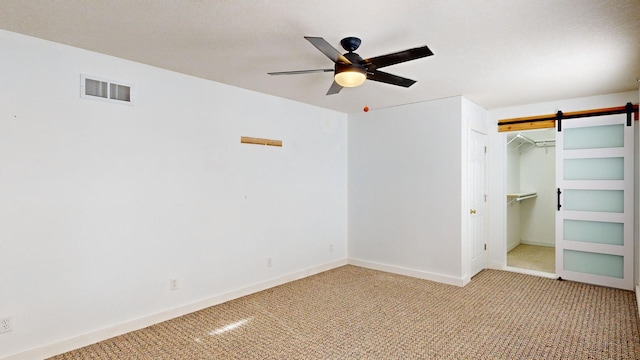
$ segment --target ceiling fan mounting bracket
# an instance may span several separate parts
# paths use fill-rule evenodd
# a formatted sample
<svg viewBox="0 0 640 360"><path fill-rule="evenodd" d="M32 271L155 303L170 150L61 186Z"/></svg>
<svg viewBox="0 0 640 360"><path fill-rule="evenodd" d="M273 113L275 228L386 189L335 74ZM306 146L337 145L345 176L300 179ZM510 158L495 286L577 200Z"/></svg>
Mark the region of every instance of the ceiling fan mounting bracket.
<svg viewBox="0 0 640 360"><path fill-rule="evenodd" d="M361 39L356 37L346 37L341 40L341 46L346 50L350 52L352 52L358 49L361 44Z"/></svg>

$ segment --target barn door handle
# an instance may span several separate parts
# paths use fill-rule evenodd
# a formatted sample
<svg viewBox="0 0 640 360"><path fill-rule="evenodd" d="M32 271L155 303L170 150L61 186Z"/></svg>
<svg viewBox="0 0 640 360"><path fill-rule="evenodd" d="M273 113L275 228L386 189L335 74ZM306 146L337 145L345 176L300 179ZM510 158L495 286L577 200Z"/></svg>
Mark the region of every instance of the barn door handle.
<svg viewBox="0 0 640 360"><path fill-rule="evenodd" d="M560 211L562 205L561 205L560 201L560 197L562 192L561 192L560 188L557 188L557 210Z"/></svg>

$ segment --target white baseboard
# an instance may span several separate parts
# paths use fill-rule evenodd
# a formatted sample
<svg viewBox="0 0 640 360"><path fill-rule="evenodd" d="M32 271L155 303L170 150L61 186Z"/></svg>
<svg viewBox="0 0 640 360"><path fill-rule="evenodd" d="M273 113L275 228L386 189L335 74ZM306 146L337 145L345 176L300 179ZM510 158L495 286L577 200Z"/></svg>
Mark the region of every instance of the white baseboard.
<svg viewBox="0 0 640 360"><path fill-rule="evenodd" d="M515 248L519 245L520 245L520 242L514 242L516 243L507 244L507 253L514 249Z"/></svg>
<svg viewBox="0 0 640 360"><path fill-rule="evenodd" d="M548 247L555 247L555 243L541 242L532 241L528 240L521 240L520 244L530 245Z"/></svg>
<svg viewBox="0 0 640 360"><path fill-rule="evenodd" d="M184 315L264 290L326 271L342 266L347 265L347 260L343 259L312 267L293 273L282 276L203 300L187 304L165 311L88 333L72 338L29 350L2 358L4 360L24 360L43 359L57 355L120 335L137 330Z"/></svg>
<svg viewBox="0 0 640 360"><path fill-rule="evenodd" d="M381 271L418 278L452 285L459 286L463 286L467 283L464 278L460 278L434 273L402 267L373 262L354 258L348 258L348 264Z"/></svg>

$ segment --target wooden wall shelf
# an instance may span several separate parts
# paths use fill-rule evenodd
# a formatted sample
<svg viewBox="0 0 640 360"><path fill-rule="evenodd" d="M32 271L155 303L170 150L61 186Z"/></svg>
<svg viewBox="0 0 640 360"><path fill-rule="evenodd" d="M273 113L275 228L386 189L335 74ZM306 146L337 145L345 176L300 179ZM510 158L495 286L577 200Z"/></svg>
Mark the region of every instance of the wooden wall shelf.
<svg viewBox="0 0 640 360"><path fill-rule="evenodd" d="M273 146L282 147L282 141L280 140L266 139L262 138L248 137L242 136L241 139L241 143L248 144L264 145L269 146Z"/></svg>

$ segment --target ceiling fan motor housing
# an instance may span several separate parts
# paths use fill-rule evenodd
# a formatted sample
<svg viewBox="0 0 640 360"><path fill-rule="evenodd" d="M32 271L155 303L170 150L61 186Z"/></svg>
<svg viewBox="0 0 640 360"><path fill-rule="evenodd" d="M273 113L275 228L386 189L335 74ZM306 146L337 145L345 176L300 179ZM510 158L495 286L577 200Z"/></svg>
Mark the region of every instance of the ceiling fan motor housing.
<svg viewBox="0 0 640 360"><path fill-rule="evenodd" d="M349 52L344 54L344 57L348 59L351 63L352 64L347 64L340 62L341 61L336 62L335 67L336 71L337 71L339 67L342 69L351 68L358 68L362 69L367 70L362 64L362 60L363 60L358 54L353 52ZM341 67L339 66L345 65L347 67Z"/></svg>
<svg viewBox="0 0 640 360"><path fill-rule="evenodd" d="M335 66L335 74L336 74L347 71L358 72L365 74L367 73L367 69L363 66L356 63L357 64L352 64L336 63Z"/></svg>
<svg viewBox="0 0 640 360"><path fill-rule="evenodd" d="M351 52L349 52L342 55L346 58L353 64L356 65L360 65L362 60L363 60L357 53Z"/></svg>

